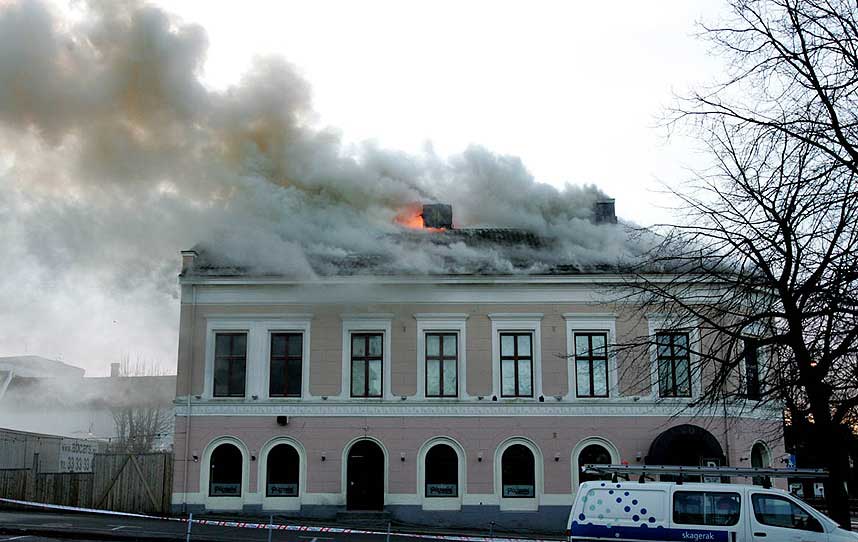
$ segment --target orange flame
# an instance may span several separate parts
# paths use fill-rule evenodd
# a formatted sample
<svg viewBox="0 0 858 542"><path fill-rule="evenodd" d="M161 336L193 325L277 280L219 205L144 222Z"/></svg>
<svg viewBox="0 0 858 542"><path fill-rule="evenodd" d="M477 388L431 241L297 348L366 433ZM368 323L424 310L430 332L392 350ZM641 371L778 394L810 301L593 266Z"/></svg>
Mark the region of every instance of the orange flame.
<svg viewBox="0 0 858 542"><path fill-rule="evenodd" d="M409 229L423 230L435 232L440 232L444 231L444 228L428 228L425 226L422 214L423 207L421 203L410 203L394 217L394 222Z"/></svg>

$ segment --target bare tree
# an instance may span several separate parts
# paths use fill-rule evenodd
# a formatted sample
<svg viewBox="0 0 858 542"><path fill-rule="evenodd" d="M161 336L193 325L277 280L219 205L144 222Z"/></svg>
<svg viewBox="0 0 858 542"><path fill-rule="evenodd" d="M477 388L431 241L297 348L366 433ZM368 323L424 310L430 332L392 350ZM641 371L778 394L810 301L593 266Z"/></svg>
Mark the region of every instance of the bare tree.
<svg viewBox="0 0 858 542"><path fill-rule="evenodd" d="M158 442L172 429L173 418L171 410L158 403L157 398L147 397L126 380L122 388L125 392L111 408L111 413L114 420L116 436L111 442L111 448L116 451L135 453L153 452ZM155 377L163 374L157 365L139 359L133 363L126 354L120 362L118 378L135 377Z"/></svg>
<svg viewBox="0 0 858 542"><path fill-rule="evenodd" d="M690 130L702 140L713 160L710 168L698 171L688 188L675 193L683 201L683 220L656 228L664 238L632 285L648 309L671 315L677 325L698 326L701 339L693 344L694 372L705 376L696 405L783 406L789 423L799 425L830 473L825 492L829 514L846 528L850 523L845 481L848 469L846 438L850 438L858 404L858 257L858 190L858 27L855 3L844 0L731 0L731 17L718 26L704 26L703 34L730 63L729 77L719 85L680 100L668 119L671 127ZM753 366L759 364L761 385L754 381ZM665 272L653 279L652 269Z"/></svg>

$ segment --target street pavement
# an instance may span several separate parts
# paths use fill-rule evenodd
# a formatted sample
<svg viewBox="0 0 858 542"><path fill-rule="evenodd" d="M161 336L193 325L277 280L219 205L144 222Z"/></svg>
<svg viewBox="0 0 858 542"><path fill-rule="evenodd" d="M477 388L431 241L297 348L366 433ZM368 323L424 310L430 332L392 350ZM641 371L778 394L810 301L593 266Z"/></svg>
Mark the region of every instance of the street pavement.
<svg viewBox="0 0 858 542"><path fill-rule="evenodd" d="M62 512L0 509L0 542L14 541L27 542L68 540L83 541L186 541L187 523L176 521ZM194 524L191 530L191 540L202 542L229 541L233 540L267 542L269 535L267 530L202 525ZM271 531L271 541L282 542L386 542L386 534L372 535L290 531L275 531ZM390 536L390 542L426 542L439 541L432 534L453 534L448 532L425 534L426 538L400 537L394 530Z"/></svg>

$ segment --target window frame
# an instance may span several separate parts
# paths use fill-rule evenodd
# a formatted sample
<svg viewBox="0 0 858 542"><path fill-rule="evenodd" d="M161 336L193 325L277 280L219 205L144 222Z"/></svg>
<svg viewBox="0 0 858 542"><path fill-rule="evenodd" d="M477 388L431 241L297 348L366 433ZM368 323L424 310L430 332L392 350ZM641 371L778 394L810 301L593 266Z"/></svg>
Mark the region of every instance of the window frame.
<svg viewBox="0 0 858 542"><path fill-rule="evenodd" d="M304 491L301 478L302 462L302 457L300 452L295 446L288 442L284 441L280 441L273 444L267 451L265 457L265 478L263 479L264 487L263 496L267 499L299 499ZM271 467L270 463L271 459L271 454L280 446L286 446L290 448L297 459L297 470L295 483L296 487L296 495L270 495L270 485Z"/></svg>
<svg viewBox="0 0 858 542"><path fill-rule="evenodd" d="M385 397L384 373L385 369L384 356L385 347L384 342L384 333L375 331L354 331L349 334L350 367L349 380L349 393L351 398L364 399L379 399ZM381 364L379 390L378 395L369 395L370 361L377 361ZM354 388L355 361L363 361L364 365L364 393L355 395ZM354 337L364 337L364 349L365 355L356 357L354 353ZM379 337L381 352L376 356L369 354L369 345L372 337Z"/></svg>
<svg viewBox="0 0 858 542"><path fill-rule="evenodd" d="M417 388L415 398L433 401L455 401L469 398L467 391L467 320L469 315L465 313L415 313L416 327ZM455 333L457 337L457 396L430 396L426 394L427 385L426 334L438 332L445 333Z"/></svg>
<svg viewBox="0 0 858 542"><path fill-rule="evenodd" d="M304 394L304 378L305 364L304 353L305 349L304 340L305 340L304 333L299 331L288 331L270 330L268 336L268 354L267 389L268 397L280 399L289 398L301 398ZM276 336L299 337L301 341L300 355L288 355L288 339L284 355L282 356L284 364L283 371L284 393L271 393L273 365L274 360L273 343ZM287 392L289 385L289 362L295 360L296 357L300 368L299 379L299 390L297 394L290 394Z"/></svg>
<svg viewBox="0 0 858 542"><path fill-rule="evenodd" d="M760 352L762 348L759 337L744 337L742 355L743 372L742 384L745 398L754 401L759 401L762 397L762 380L760 377ZM752 394L751 385L751 365L754 369L755 388ZM753 363L749 363L749 352L754 352Z"/></svg>
<svg viewBox="0 0 858 542"><path fill-rule="evenodd" d="M424 333L424 348L425 352L424 359L424 383L425 387L424 392L426 398L454 398L459 396L459 352L460 350L458 333L454 332L434 331L428 331ZM439 361L439 394L429 394L429 365L431 361ZM444 374L446 362L451 360L454 362L455 380L454 388L452 393L446 393ZM454 356L448 356L444 354L444 350L445 338L452 337L455 342L456 347ZM439 354L436 356L430 356L429 351L429 338L434 336L439 337Z"/></svg>
<svg viewBox="0 0 858 542"><path fill-rule="evenodd" d="M360 314L342 314L341 361L341 383L338 398L345 401L369 401L388 400L393 398L391 382L391 359L392 313L364 313ZM351 337L352 333L381 333L383 337L382 342L382 397L375 396L369 397L351 396Z"/></svg>
<svg viewBox="0 0 858 542"><path fill-rule="evenodd" d="M500 397L507 399L530 398L534 398L534 366L533 368L534 349L533 344L534 342L533 333L529 331L504 331L499 334L500 349L499 366L501 382L501 392ZM505 359L506 361L513 360L515 394L512 395L504 394L503 384L504 378L503 368ZM519 361L527 360L530 374L530 394L525 394L521 393L519 373ZM519 338L526 336L530 339L530 356L519 356ZM513 337L513 356L503 355L503 337Z"/></svg>
<svg viewBox="0 0 858 542"><path fill-rule="evenodd" d="M671 493L671 522L678 525L687 525L705 527L734 527L739 524L741 520L742 502L742 496L739 492L733 491L699 490L693 490L677 489ZM685 494L699 494L705 496L712 495L738 498L738 505L733 523L725 524L684 522L677 519L676 496Z"/></svg>
<svg viewBox="0 0 858 542"><path fill-rule="evenodd" d="M617 353L613 347L616 343L616 323L617 315L613 313L563 313L566 329L567 359L566 363L567 379L567 388L562 400L570 402L597 402L604 401L607 397L590 397L577 395L577 379L575 361L576 352L574 339L575 333L607 333L608 374L607 381L608 399L619 396L619 384L617 360Z"/></svg>
<svg viewBox="0 0 858 542"><path fill-rule="evenodd" d="M700 343L699 320L692 315L680 315L665 313L650 313L646 315L649 341L650 381L650 389L649 398L654 401L663 403L670 402L681 404L691 401L700 396L702 387L702 379L700 370L695 370L699 365L699 356L695 350ZM656 340L658 332L679 332L688 334L690 392L690 397L661 396L660 389Z"/></svg>
<svg viewBox="0 0 858 542"><path fill-rule="evenodd" d="M788 529L794 531L819 532L826 533L825 528L822 522L807 509L791 499L785 496L755 491L750 493L749 497L751 502L751 508L753 512L754 521L759 524L769 528ZM788 527L764 522L760 517L757 507L757 498L767 498L784 501L790 504L791 511L797 508L805 513L808 517L812 519L819 528L817 529L811 529L796 527Z"/></svg>
<svg viewBox="0 0 858 542"><path fill-rule="evenodd" d="M212 397L219 399L242 399L248 396L248 371L249 367L248 360L248 356L250 337L249 331L241 330L218 330L214 332L214 343L212 357L213 361L212 378ZM235 360L243 357L244 371L243 386L240 394L230 391L231 385L233 368ZM223 358L227 358L228 369L227 382L228 393L224 394L217 394L217 367L219 358ZM218 356L217 349L218 338L221 336L228 336L231 338L230 343L230 355L222 356ZM245 341L244 356L239 356L233 355L234 341L237 336L244 336Z"/></svg>
<svg viewBox="0 0 858 542"><path fill-rule="evenodd" d="M426 499L458 499L462 493L460 485L461 476L459 472L461 468L460 463L461 463L458 451L451 444L443 442L436 442L427 449L423 457L423 467L424 471L423 482L423 497ZM455 479L456 492L452 495L430 495L428 489L429 483L429 474L430 470L428 466L431 452L436 448L443 446L449 448L455 457L456 474Z"/></svg>
<svg viewBox="0 0 858 542"><path fill-rule="evenodd" d="M519 401L536 400L543 395L542 374L542 360L541 329L543 313L489 313L488 316L491 320L492 360L492 395L500 400ZM500 337L501 333L531 333L531 361L532 395L528 396L503 396L502 391L502 384L501 341Z"/></svg>
<svg viewBox="0 0 858 542"><path fill-rule="evenodd" d="M659 385L658 393L660 398L679 399L689 399L693 397L692 380L691 347L691 336L689 332L685 330L660 330L655 333L656 365L657 377ZM680 395L678 391L677 368L677 362L683 361L687 364L688 376L688 393ZM671 385L669 390L662 389L661 374L661 365L662 361L666 361L670 363L670 369ZM659 352L660 348L663 344L658 339L665 336L669 337L669 341L667 344L670 350L670 356L662 357ZM683 356L677 355L676 350L681 347L677 346L675 339L680 336L684 336L686 343L685 349L687 353ZM673 391L670 395L666 391Z"/></svg>
<svg viewBox="0 0 858 542"><path fill-rule="evenodd" d="M206 463L205 467L207 471L207 491L206 495L208 498L221 499L242 499L246 494L246 489L245 485L247 473L245 464L247 459L242 447L238 444L228 440L224 440L211 446ZM214 494L212 490L214 482L212 475L213 473L213 461L215 453L221 446L227 446L227 445L235 448L238 452L241 462L239 467L240 475L238 486L239 493L230 495L224 494Z"/></svg>
<svg viewBox="0 0 858 542"><path fill-rule="evenodd" d="M574 364L575 396L580 399L610 398L611 394L610 364L609 345L609 335L607 331L595 331L591 330L585 331L582 330L573 332ZM588 370L590 394L584 395L580 394L578 383L578 365L579 361L586 361L588 366ZM599 362L604 363L605 371L605 394L596 394L594 390L594 363ZM593 353L593 336L604 336L605 348L604 356L595 356ZM588 355L578 358L577 339L579 336L588 338Z"/></svg>

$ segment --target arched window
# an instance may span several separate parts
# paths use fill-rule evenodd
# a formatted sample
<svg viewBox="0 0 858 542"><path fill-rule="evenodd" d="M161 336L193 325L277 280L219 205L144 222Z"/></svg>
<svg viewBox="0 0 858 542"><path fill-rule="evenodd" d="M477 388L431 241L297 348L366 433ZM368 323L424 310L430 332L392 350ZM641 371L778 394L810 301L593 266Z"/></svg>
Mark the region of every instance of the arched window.
<svg viewBox="0 0 858 542"><path fill-rule="evenodd" d="M425 497L458 497L458 456L453 448L446 444L438 444L431 447L426 454L425 463Z"/></svg>
<svg viewBox="0 0 858 542"><path fill-rule="evenodd" d="M605 476L596 474L585 473L581 469L584 465L593 464L603 464L608 465L612 463L612 458L610 452L603 446L599 444L590 444L582 449L578 456L578 477L579 483L595 480L606 479L610 479L610 475Z"/></svg>
<svg viewBox="0 0 858 542"><path fill-rule="evenodd" d="M299 483L300 459L297 450L289 444L278 444L271 449L267 457L267 464L266 497L299 497Z"/></svg>
<svg viewBox="0 0 858 542"><path fill-rule="evenodd" d="M753 445L751 453L751 466L755 468L767 468L771 466L771 461L769 451L765 444L758 442ZM753 477L752 483L755 485L770 485L770 480L766 477Z"/></svg>
<svg viewBox="0 0 858 542"><path fill-rule="evenodd" d="M535 498L535 463L533 453L525 446L521 444L513 444L503 452L501 463L502 497L507 498Z"/></svg>
<svg viewBox="0 0 858 542"><path fill-rule="evenodd" d="M217 446L213 451L210 458L209 496L228 496L232 497L241 496L243 461L241 452L234 444L224 443Z"/></svg>

